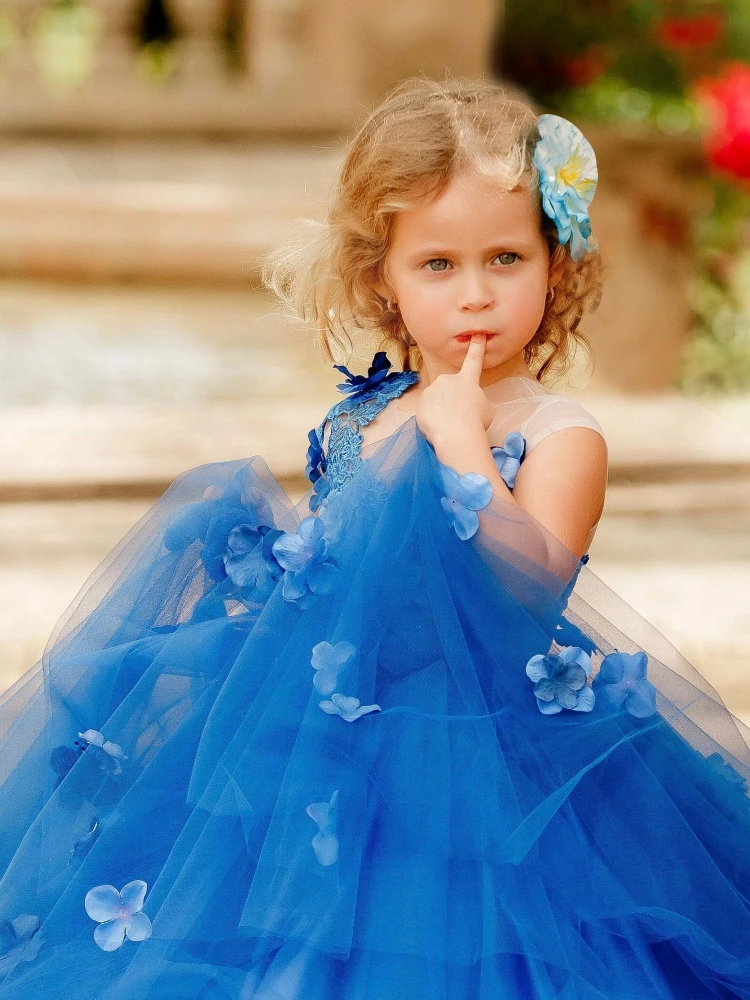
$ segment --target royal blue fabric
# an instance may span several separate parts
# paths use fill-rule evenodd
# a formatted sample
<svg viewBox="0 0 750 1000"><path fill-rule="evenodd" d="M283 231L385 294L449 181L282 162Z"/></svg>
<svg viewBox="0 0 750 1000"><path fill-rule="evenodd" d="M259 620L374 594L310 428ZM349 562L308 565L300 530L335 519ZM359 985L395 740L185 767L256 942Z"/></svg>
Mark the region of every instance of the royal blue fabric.
<svg viewBox="0 0 750 1000"><path fill-rule="evenodd" d="M200 467L181 475L96 572L52 636L43 660L0 700L0 1000L199 1000L693 1000L750 998L750 734L696 670L533 518L499 495L476 511L480 527L462 539L443 503L446 482L432 448L411 418L364 459L351 479L310 514L311 491L293 504L260 457ZM569 646L579 650L564 676L565 685L606 661L593 708L543 714L527 663ZM657 710L647 715L649 698L630 695L629 682L653 685ZM545 679L557 660L535 661Z"/></svg>

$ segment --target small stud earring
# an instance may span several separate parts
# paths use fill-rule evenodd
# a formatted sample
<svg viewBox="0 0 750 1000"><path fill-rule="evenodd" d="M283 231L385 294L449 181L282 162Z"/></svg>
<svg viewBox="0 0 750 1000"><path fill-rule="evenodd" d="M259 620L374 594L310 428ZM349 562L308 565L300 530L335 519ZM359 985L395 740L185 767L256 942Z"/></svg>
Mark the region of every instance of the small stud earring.
<svg viewBox="0 0 750 1000"><path fill-rule="evenodd" d="M387 310L390 312L394 312L397 306L397 302L389 298L387 301Z"/></svg>

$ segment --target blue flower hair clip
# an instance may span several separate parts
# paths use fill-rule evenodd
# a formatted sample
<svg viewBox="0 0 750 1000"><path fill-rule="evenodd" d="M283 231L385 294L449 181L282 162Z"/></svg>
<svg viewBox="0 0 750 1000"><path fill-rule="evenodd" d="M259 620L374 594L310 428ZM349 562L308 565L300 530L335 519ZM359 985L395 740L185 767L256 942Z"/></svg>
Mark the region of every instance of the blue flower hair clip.
<svg viewBox="0 0 750 1000"><path fill-rule="evenodd" d="M536 120L540 137L535 147L533 161L539 172L543 211L556 224L559 241L563 245L570 243L571 258L576 261L595 248L590 239L591 233L589 210L598 182L598 172L595 154L589 142L578 128L568 120L552 114L543 114Z"/></svg>

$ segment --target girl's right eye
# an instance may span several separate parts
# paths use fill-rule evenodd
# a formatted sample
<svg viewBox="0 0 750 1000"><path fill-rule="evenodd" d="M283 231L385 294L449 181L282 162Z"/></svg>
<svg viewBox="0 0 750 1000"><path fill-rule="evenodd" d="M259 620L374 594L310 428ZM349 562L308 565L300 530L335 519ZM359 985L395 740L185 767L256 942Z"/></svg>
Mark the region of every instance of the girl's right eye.
<svg viewBox="0 0 750 1000"><path fill-rule="evenodd" d="M435 258L428 261L427 265L431 270L439 272L443 271L447 268L442 267L434 268L431 267L432 264L448 264L447 260L443 258Z"/></svg>

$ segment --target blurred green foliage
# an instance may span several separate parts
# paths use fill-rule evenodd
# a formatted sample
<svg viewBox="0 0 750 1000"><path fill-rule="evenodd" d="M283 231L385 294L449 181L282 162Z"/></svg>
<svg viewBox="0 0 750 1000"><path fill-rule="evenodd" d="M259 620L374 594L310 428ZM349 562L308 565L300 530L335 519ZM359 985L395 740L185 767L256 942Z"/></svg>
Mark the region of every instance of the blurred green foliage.
<svg viewBox="0 0 750 1000"><path fill-rule="evenodd" d="M523 0L506 0L504 23L496 51L495 72L520 84L540 107L581 122L596 120L619 128L639 124L667 134L702 134L708 123L706 108L697 101L693 87L697 80L714 77L727 62L750 60L750 0L566 0L536 0L532 6ZM707 159L705 181L711 211L691 221L696 276L688 291L694 319L692 334L678 379L679 387L690 393L748 391L750 384L750 187L713 172Z"/></svg>

